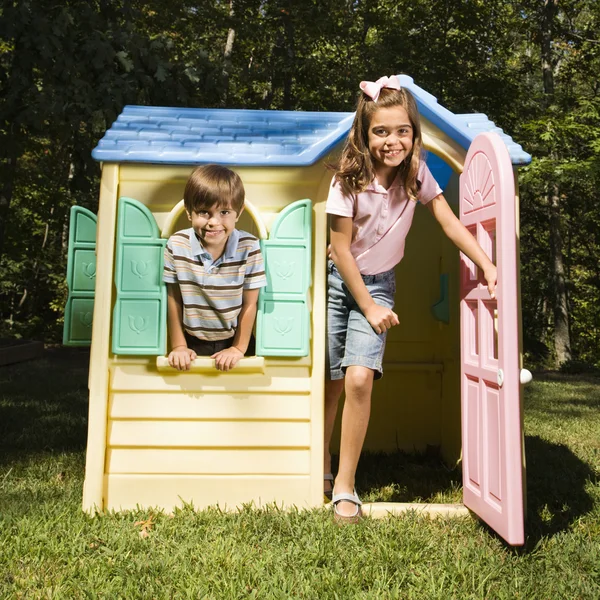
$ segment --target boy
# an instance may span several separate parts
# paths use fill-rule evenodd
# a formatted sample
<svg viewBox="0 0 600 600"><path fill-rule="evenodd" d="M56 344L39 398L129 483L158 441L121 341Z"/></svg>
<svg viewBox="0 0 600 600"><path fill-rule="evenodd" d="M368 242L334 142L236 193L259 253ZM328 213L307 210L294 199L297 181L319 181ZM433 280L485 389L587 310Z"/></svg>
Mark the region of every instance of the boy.
<svg viewBox="0 0 600 600"><path fill-rule="evenodd" d="M217 370L226 371L232 369L245 354L255 354L252 330L256 314L259 289L266 285L264 264L258 240L249 233L235 229L235 225L243 211L245 192L240 177L228 168L218 165L204 165L195 169L187 182L184 193L184 205L192 227L178 232L170 237L165 248L163 281L167 282L168 302L168 325L171 348L168 358L169 364L179 370L188 370L192 361L199 355L214 357Z"/></svg>

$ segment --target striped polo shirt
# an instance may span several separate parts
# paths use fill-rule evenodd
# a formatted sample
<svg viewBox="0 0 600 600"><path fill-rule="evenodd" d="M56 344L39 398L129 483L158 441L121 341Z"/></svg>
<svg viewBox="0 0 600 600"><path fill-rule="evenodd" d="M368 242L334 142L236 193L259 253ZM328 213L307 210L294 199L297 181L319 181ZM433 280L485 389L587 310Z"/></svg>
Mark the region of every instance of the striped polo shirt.
<svg viewBox="0 0 600 600"><path fill-rule="evenodd" d="M173 234L169 239L165 248L163 282L179 285L183 302L183 327L189 334L198 338L211 341L228 339L234 336L242 303L243 290L260 288L266 286L266 278L263 258L257 238L244 231L234 229L227 241L223 255L214 261L209 252L204 249L193 229L189 228Z"/></svg>

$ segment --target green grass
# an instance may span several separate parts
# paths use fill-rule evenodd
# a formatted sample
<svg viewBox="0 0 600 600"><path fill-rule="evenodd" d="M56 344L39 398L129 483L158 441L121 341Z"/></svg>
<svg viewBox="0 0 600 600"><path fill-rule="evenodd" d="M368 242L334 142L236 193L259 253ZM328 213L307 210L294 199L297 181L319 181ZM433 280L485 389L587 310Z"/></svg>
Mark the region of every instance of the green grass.
<svg viewBox="0 0 600 600"><path fill-rule="evenodd" d="M275 507L229 514L214 510L198 512L187 506L171 515L145 511L89 517L81 511L87 407L87 355L84 351L52 351L43 359L0 369L0 598L182 598L455 599L486 598L563 599L600 597L600 379L540 374L526 390L525 404L528 493L527 543L523 549L512 549L474 518L430 520L414 514L382 520L366 520L356 527L335 527L327 510L283 512ZM460 473L442 468L434 457L365 456L361 461L358 485L365 500L408 500L459 501Z"/></svg>

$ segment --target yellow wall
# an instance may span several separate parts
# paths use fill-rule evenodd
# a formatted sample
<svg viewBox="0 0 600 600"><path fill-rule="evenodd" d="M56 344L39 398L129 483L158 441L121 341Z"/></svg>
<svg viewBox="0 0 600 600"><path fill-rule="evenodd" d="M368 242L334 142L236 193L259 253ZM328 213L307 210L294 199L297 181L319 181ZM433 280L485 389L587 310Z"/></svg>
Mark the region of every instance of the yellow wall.
<svg viewBox="0 0 600 600"><path fill-rule="evenodd" d="M90 375L90 421L83 504L85 509L121 509L156 505L168 510L184 501L200 507L216 504L229 509L243 503L313 506L322 503L323 391L325 352L325 243L327 232L323 201L331 177L320 167L305 169L239 169L248 197L268 228L282 208L294 201L309 198L315 202L313 223L312 336L309 356L301 358L262 358L260 369L239 368L228 374L218 373L202 358L190 374L161 369L156 357L119 357L110 352L110 325L114 301L113 268L117 197L127 196L142 202L152 211L160 228L180 199L191 168L105 164L103 170L98 229L98 277L93 339ZM239 225L252 231L255 225L247 214L242 217ZM175 226L188 227L183 213Z"/></svg>

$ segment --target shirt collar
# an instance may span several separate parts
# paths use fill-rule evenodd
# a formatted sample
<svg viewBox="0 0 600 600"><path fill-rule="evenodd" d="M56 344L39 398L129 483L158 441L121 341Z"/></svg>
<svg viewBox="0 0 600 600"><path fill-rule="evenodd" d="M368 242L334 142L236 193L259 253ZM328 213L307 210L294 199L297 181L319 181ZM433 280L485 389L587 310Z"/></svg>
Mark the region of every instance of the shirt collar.
<svg viewBox="0 0 600 600"><path fill-rule="evenodd" d="M228 238L222 258L230 259L235 258L240 234L239 230L234 229ZM208 257L212 260L210 253L203 247L192 227L190 230L190 241L192 254L195 256Z"/></svg>
<svg viewBox="0 0 600 600"><path fill-rule="evenodd" d="M207 251L203 247L200 242L193 228L190 228L190 245L193 256L202 256L207 254Z"/></svg>
<svg viewBox="0 0 600 600"><path fill-rule="evenodd" d="M224 258L231 259L235 258L237 250L240 233L238 229L234 229L228 239L223 256Z"/></svg>
<svg viewBox="0 0 600 600"><path fill-rule="evenodd" d="M379 182L375 174L372 180L368 185L367 190L376 192L381 193L387 193L394 188L401 187L400 170L398 170L396 175L389 188L386 190Z"/></svg>

